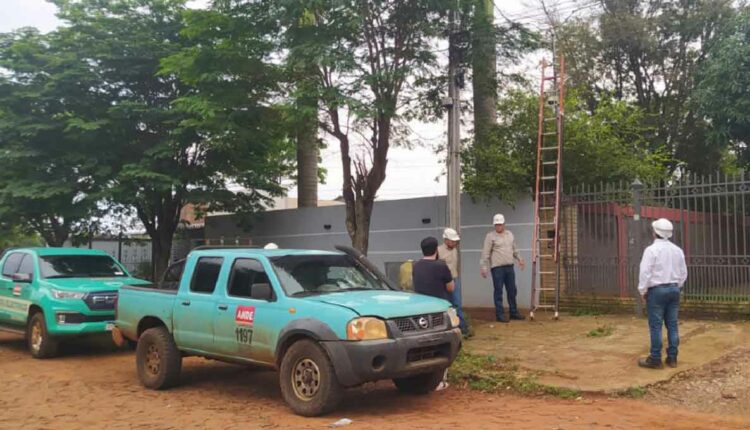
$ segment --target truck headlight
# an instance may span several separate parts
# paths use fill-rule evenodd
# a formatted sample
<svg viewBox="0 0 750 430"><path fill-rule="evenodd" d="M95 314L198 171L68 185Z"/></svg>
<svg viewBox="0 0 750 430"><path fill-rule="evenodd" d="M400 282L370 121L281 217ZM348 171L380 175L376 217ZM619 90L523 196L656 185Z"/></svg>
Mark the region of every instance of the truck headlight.
<svg viewBox="0 0 750 430"><path fill-rule="evenodd" d="M451 327L455 328L460 326L460 320L458 316L457 312L455 308L449 308L447 312L451 323Z"/></svg>
<svg viewBox="0 0 750 430"><path fill-rule="evenodd" d="M385 339L388 338L386 326L385 322L381 319L370 317L355 318L347 324L347 339L356 341L365 340Z"/></svg>
<svg viewBox="0 0 750 430"><path fill-rule="evenodd" d="M56 299L83 299L87 293L82 292L70 291L51 289L52 296Z"/></svg>

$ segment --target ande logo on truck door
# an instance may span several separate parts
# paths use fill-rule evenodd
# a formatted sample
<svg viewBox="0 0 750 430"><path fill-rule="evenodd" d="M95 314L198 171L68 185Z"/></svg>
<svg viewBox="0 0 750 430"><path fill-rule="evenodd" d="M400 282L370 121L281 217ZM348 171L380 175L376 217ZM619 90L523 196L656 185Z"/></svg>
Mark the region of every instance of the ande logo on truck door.
<svg viewBox="0 0 750 430"><path fill-rule="evenodd" d="M254 322L255 310L255 306L238 306L236 310L236 324L247 325L252 326Z"/></svg>

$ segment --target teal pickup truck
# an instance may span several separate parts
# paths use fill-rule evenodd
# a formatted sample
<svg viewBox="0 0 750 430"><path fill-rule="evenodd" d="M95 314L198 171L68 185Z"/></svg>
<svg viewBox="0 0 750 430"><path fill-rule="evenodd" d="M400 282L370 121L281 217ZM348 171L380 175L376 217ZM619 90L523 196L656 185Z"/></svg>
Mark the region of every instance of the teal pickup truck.
<svg viewBox="0 0 750 430"><path fill-rule="evenodd" d="M147 284L147 282L131 277L120 264L103 251L72 248L23 248L6 251L0 261L0 330L12 332L26 336L30 353L36 358L47 358L56 355L59 342L69 337L104 333L112 330L114 319L114 308L119 288L123 285Z"/></svg>
<svg viewBox="0 0 750 430"><path fill-rule="evenodd" d="M193 251L187 259L168 269L164 282L150 287L124 286L120 292L113 338L119 343L137 340L136 360L138 377L143 385L152 389L162 389L178 384L183 356L200 356L234 363L259 365L278 369L283 398L295 413L306 416L320 415L334 410L346 388L377 380L392 379L400 391L423 395L435 389L460 350L461 336L457 314L447 301L395 289L370 262L351 248L337 247L341 252L297 250L223 249Z"/></svg>

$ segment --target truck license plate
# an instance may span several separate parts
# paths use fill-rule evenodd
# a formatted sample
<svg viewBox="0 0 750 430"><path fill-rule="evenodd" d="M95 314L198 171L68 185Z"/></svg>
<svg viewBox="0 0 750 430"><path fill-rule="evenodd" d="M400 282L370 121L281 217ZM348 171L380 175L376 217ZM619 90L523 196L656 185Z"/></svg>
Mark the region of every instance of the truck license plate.
<svg viewBox="0 0 750 430"><path fill-rule="evenodd" d="M114 327L114 323L107 323L105 327L105 330L108 331L112 331Z"/></svg>

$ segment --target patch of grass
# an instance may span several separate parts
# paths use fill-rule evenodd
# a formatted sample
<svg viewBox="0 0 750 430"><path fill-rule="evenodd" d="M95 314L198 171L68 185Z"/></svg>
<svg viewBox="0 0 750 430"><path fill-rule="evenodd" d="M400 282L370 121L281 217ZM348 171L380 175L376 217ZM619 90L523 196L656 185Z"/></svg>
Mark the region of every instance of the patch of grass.
<svg viewBox="0 0 750 430"><path fill-rule="evenodd" d="M550 386L538 383L535 376L521 371L515 359L499 359L491 355L487 356L461 352L448 373L451 383L479 391L491 393L506 392L510 391L526 395L548 395L568 399L580 397L580 391Z"/></svg>
<svg viewBox="0 0 750 430"><path fill-rule="evenodd" d="M600 326L592 330L587 333L587 337L604 337L612 335L614 331L614 327L608 324L606 325Z"/></svg>
<svg viewBox="0 0 750 430"><path fill-rule="evenodd" d="M605 313L602 309L598 308L577 308L571 312L572 317L573 316L599 316L605 314Z"/></svg>
<svg viewBox="0 0 750 430"><path fill-rule="evenodd" d="M645 387L637 386L633 386L619 392L617 394L624 397L637 398L641 398L645 396L648 392Z"/></svg>

